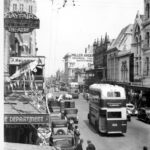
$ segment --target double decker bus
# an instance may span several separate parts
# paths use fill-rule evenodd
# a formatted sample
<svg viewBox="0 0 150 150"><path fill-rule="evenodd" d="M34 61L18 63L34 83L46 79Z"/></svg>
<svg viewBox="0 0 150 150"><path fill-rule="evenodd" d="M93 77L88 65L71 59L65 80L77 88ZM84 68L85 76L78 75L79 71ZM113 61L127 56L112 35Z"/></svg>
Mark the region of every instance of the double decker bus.
<svg viewBox="0 0 150 150"><path fill-rule="evenodd" d="M127 129L127 125L126 98L125 89L122 87L116 85L104 84L92 84L89 89L90 89L90 93L89 98L90 102L89 103L89 111L88 115L89 123L93 125L98 132L109 134L118 133L126 133Z"/></svg>

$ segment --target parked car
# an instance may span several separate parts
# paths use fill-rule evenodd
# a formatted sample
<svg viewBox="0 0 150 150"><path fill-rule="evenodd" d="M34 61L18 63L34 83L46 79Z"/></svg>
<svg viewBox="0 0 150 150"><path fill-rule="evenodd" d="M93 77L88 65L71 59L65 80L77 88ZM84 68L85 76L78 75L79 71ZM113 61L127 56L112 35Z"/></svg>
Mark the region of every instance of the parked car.
<svg viewBox="0 0 150 150"><path fill-rule="evenodd" d="M88 100L89 98L89 93L85 92L83 94L84 99Z"/></svg>
<svg viewBox="0 0 150 150"><path fill-rule="evenodd" d="M137 116L139 120L142 120L148 123L150 123L150 107L142 107L138 109L138 115Z"/></svg>
<svg viewBox="0 0 150 150"><path fill-rule="evenodd" d="M77 89L70 89L68 92L68 94L72 95L73 100L74 99L78 99L79 97L79 90Z"/></svg>
<svg viewBox="0 0 150 150"><path fill-rule="evenodd" d="M136 116L138 113L137 109L135 107L132 103L127 103L126 106L127 109L129 114L132 116Z"/></svg>

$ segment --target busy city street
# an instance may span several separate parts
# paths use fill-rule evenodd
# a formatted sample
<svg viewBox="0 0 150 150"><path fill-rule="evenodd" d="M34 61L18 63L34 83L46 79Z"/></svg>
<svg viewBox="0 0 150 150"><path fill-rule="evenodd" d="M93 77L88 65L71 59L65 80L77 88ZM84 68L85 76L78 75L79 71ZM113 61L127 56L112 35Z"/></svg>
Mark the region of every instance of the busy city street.
<svg viewBox="0 0 150 150"><path fill-rule="evenodd" d="M108 150L114 150L118 149L123 150L131 150L133 149L140 150L145 146L146 146L150 147L150 143L148 139L150 139L150 125L137 119L136 115L132 117L131 122L128 122L127 125L127 133L123 134L102 135L95 130L93 126L90 125L88 120L87 116L89 109L89 102L86 102L88 101L84 99L82 94L80 94L80 98L79 99L75 99L76 105L79 111L78 116L79 114L79 125L81 134L81 138L83 138L84 142L83 144L84 148L85 149L87 145L87 140L91 140L93 142L97 149ZM65 93L63 92L54 92L54 95L58 95L61 93Z"/></svg>
<svg viewBox="0 0 150 150"><path fill-rule="evenodd" d="M3 32L1 48L3 65L1 90L2 100L2 111L1 115L2 123L2 141L4 145L4 150L108 150L150 150L150 0L65 0L2 0L2 10L3 22L2 26Z"/></svg>

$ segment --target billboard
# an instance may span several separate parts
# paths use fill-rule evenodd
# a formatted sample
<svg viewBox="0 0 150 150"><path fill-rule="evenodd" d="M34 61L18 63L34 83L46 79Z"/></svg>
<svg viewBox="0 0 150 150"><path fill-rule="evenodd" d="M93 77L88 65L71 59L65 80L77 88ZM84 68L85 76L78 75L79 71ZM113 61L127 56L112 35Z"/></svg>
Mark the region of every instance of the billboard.
<svg viewBox="0 0 150 150"><path fill-rule="evenodd" d="M27 33L31 32L35 29L39 29L39 22L40 22L38 18L33 14L25 12L22 12L17 11L13 12L7 12L9 13L5 14L4 19L4 28L10 32L15 33Z"/></svg>

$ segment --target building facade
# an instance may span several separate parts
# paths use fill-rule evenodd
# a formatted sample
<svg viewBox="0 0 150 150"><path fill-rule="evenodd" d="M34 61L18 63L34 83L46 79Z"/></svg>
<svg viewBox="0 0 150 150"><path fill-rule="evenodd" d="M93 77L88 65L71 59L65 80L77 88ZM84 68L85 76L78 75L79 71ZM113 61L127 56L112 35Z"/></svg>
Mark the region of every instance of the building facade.
<svg viewBox="0 0 150 150"><path fill-rule="evenodd" d="M35 88L42 90L44 85L45 56L37 56L37 49L38 51L36 40L36 31L32 30L26 33L20 32L12 32L7 30L4 23L4 77L5 75L4 80L5 93L7 93L11 92L15 90L31 90ZM19 16L19 14L23 14L25 16L29 16L27 15L38 17L34 16L36 15L36 1L34 0L5 0L4 3L4 17L8 15L8 14L15 13ZM32 17L30 21L34 21L32 19ZM23 21L25 20L24 18Z"/></svg>
<svg viewBox="0 0 150 150"><path fill-rule="evenodd" d="M142 26L143 24L144 37L142 53L143 53L143 86L150 87L150 0L145 0L144 3L144 18L143 22Z"/></svg>
<svg viewBox="0 0 150 150"><path fill-rule="evenodd" d="M73 53L71 54L66 54L63 59L64 59L65 63L65 82L68 83L72 81L75 81L76 77L75 78L76 73L78 70L79 69L84 69L88 68L93 65L93 54L89 53L81 53L77 54Z"/></svg>
<svg viewBox="0 0 150 150"><path fill-rule="evenodd" d="M130 75L129 77L130 71L130 65L129 65L131 60L130 59L131 47L132 37L132 33L133 25L129 25L124 28L123 28L117 38L113 41L111 45L107 51L107 81L114 82L128 82L126 83L130 82Z"/></svg>

